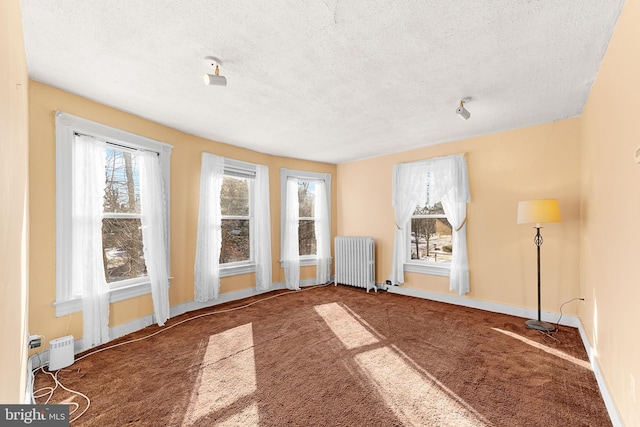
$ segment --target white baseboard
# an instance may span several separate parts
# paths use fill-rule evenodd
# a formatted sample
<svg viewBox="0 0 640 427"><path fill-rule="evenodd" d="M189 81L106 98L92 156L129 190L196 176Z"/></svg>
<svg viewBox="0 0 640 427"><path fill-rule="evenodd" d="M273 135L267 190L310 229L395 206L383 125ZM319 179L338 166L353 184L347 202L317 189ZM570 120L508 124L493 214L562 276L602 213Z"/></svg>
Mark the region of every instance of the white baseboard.
<svg viewBox="0 0 640 427"><path fill-rule="evenodd" d="M525 318L537 318L537 310L528 309L502 304L487 302L449 294L443 294L398 286L379 285L387 289L388 292L458 305L493 312ZM577 328L588 356L592 368L601 394L612 423L614 427L624 427L605 382L601 371L579 317L563 315L560 324ZM559 314L548 312L542 312L541 315L542 320L555 324L559 318Z"/></svg>
<svg viewBox="0 0 640 427"><path fill-rule="evenodd" d="M456 305L479 309L486 311L510 315L520 317L527 319L537 319L537 310L528 309L520 307L472 299L471 298L450 294L446 294L409 288L401 286L391 286L385 285L387 292L453 304ZM541 320L554 324L557 324L560 314L556 313L541 311ZM560 324L577 328L579 324L578 318L574 316L563 315Z"/></svg>
<svg viewBox="0 0 640 427"><path fill-rule="evenodd" d="M586 333L581 322L579 322L578 329L597 381L599 389L608 412L611 420L614 427L625 427L619 416L611 395L608 390L606 383L604 379L598 362L592 349Z"/></svg>

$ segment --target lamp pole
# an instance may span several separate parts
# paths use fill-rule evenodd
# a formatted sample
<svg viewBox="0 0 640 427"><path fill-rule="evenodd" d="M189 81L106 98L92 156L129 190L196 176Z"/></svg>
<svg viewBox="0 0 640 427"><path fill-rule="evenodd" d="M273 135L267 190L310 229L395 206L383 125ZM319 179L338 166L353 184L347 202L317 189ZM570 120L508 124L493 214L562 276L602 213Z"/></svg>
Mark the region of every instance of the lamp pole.
<svg viewBox="0 0 640 427"><path fill-rule="evenodd" d="M539 229L543 228L537 223L535 227L537 231L534 238L534 242L537 248L537 285L538 307L538 313L537 320L529 320L525 322L526 326L529 328L547 332L551 332L555 331L555 326L541 320L541 261L540 263L541 255L541 247L543 243L543 239Z"/></svg>
<svg viewBox="0 0 640 427"><path fill-rule="evenodd" d="M537 232L534 241L537 247L537 276L538 310L538 315L537 320L541 323L541 262L540 264L541 255L540 257L541 246L543 242L543 239L540 233L540 226L536 226Z"/></svg>

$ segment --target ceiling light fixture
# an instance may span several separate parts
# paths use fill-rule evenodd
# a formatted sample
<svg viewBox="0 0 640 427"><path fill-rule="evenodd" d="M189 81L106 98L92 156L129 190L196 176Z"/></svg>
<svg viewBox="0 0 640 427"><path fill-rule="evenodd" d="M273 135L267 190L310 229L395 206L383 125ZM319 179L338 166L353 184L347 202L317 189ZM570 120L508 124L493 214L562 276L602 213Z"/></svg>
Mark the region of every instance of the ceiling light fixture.
<svg viewBox="0 0 640 427"><path fill-rule="evenodd" d="M222 61L215 57L209 56L205 58L205 62L208 67L215 69L215 74L204 74L203 79L205 85L207 86L212 85L227 86L227 79L223 76L219 76L219 66L222 65Z"/></svg>
<svg viewBox="0 0 640 427"><path fill-rule="evenodd" d="M468 120L470 117L470 113L465 107L464 109L464 105L468 100L468 98L467 98L460 100L459 106L456 110L456 114L460 115L463 119Z"/></svg>

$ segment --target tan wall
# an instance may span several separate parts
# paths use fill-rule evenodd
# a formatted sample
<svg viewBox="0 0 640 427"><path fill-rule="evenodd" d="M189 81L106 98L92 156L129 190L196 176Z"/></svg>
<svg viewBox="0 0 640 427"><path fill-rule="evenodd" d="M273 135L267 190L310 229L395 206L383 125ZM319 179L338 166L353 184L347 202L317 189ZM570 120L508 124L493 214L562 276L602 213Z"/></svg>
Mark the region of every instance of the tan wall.
<svg viewBox="0 0 640 427"><path fill-rule="evenodd" d="M2 60L0 67L0 273L0 341L2 345L0 352L0 403L22 403L25 393L27 364L28 306L28 196L28 80L19 0L0 1L0 56Z"/></svg>
<svg viewBox="0 0 640 427"><path fill-rule="evenodd" d="M173 145L171 164L171 275L170 302L172 306L193 300L193 274L196 242L201 152L205 151L230 158L267 165L270 173L273 273L273 282L282 282L284 275L278 263L280 252L280 167L333 174L333 205L332 219L334 234L336 229L335 186L336 165L325 164L271 156L186 134L31 80L30 85L30 130L31 164L30 185L31 217L31 303L30 318L32 333L47 335L47 340L69 334L77 338L82 337L80 313L57 319L51 303L55 300L55 125L54 111L58 110ZM110 326L117 326L152 313L151 297L147 295L111 305ZM255 287L255 274L221 278L221 293ZM303 268L301 275L302 279L315 277L315 267Z"/></svg>
<svg viewBox="0 0 640 427"><path fill-rule="evenodd" d="M533 242L534 230L531 226L515 224L518 200L542 198L558 198L563 217L562 224L546 224L543 230L544 242L542 249L542 309L557 313L561 303L579 295L578 245L579 237L579 119L572 119L384 156L338 165L338 235L372 235L376 241L376 282L384 282L391 273L395 223L391 204L392 172L394 164L466 152L472 201L468 205L468 246L471 292L466 296L475 299L528 308L537 308L536 250ZM448 294L448 278L419 274L405 274L406 287ZM576 304L563 309L565 314L576 314Z"/></svg>
<svg viewBox="0 0 640 427"><path fill-rule="evenodd" d="M627 0L581 120L582 129L581 258L581 287L587 299L581 318L606 383L625 425L640 426L640 342L638 330L640 323L640 283L638 266L640 262L640 165L634 161L635 150L640 146L640 107L637 99L640 94L640 28L637 21L640 16L640 0Z"/></svg>

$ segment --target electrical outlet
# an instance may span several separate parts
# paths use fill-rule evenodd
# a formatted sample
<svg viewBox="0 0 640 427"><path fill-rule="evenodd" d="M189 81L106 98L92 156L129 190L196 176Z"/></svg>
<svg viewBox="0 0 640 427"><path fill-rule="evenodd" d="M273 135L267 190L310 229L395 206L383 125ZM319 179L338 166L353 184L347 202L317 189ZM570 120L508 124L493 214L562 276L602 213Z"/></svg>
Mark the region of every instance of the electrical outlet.
<svg viewBox="0 0 640 427"><path fill-rule="evenodd" d="M29 341L28 345L29 349L32 349L40 347L42 344L42 340L40 336L36 335L32 335L30 336L29 337Z"/></svg>

